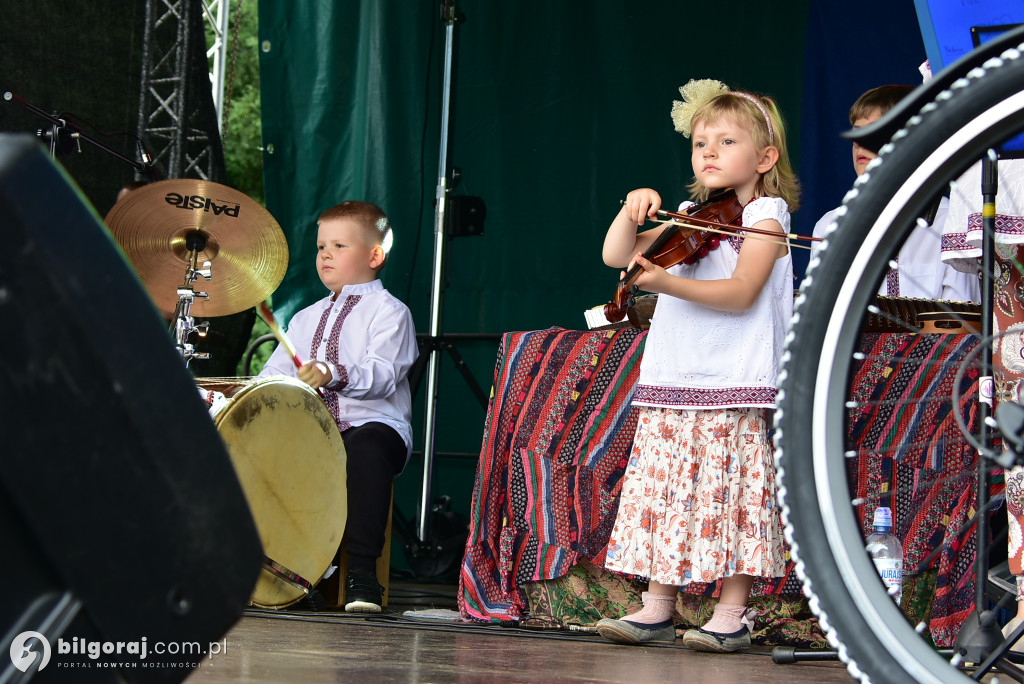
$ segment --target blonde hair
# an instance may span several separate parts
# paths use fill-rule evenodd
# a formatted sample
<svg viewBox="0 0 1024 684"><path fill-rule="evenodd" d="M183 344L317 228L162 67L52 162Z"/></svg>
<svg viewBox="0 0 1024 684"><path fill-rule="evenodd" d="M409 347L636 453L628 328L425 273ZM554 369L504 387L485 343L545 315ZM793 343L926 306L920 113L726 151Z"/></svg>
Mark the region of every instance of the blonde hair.
<svg viewBox="0 0 1024 684"><path fill-rule="evenodd" d="M320 224L325 221L348 219L356 223L361 229L368 243L373 246L381 246L384 250L384 261L377 270L378 273L383 269L387 262L392 230L390 222L384 211L376 205L369 202L354 200L348 200L322 211L316 223Z"/></svg>
<svg viewBox="0 0 1024 684"><path fill-rule="evenodd" d="M731 118L739 125L750 132L755 146L759 151L774 146L779 152L778 161L770 170L761 175L755 187L755 197L780 197L786 201L791 213L799 207L799 183L789 161L784 122L776 104L771 97L751 95L764 106L764 111L745 93L730 92L719 93L697 108L690 121L691 129L699 123L713 122L725 117ZM695 180L686 187L698 202L706 200L710 194L710 190Z"/></svg>

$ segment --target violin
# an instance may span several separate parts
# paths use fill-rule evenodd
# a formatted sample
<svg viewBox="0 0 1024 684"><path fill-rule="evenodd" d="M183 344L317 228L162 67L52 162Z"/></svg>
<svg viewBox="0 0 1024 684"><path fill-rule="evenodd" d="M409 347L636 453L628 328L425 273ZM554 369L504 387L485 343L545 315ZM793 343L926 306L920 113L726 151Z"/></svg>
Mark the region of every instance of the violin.
<svg viewBox="0 0 1024 684"><path fill-rule="evenodd" d="M720 240L716 232L701 229L698 224L720 228L741 227L743 207L731 188L714 192L705 201L690 207L683 213L659 212L675 218L691 221L690 225L670 223L643 254L644 258L659 266L666 268L682 263L691 264L706 256L720 245ZM607 320L614 323L622 320L635 304L634 297L638 291L635 281L643 272L643 268L635 264L619 282L613 300L605 305L603 312Z"/></svg>

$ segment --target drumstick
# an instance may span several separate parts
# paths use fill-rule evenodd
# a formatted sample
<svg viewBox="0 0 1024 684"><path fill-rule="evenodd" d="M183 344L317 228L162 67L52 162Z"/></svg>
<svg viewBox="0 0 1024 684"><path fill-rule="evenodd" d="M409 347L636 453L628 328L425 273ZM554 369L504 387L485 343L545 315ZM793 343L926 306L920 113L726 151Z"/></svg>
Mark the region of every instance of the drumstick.
<svg viewBox="0 0 1024 684"><path fill-rule="evenodd" d="M303 362L299 357L294 346L284 331L280 329L270 309L264 300L258 306L258 310L273 334L284 347L290 356L296 368L302 368Z"/></svg>

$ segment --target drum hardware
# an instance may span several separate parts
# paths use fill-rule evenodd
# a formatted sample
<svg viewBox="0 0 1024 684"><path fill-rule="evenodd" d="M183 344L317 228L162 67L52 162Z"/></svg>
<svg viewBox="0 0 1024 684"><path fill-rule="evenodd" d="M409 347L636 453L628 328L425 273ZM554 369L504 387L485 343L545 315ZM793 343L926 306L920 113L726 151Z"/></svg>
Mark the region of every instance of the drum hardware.
<svg viewBox="0 0 1024 684"><path fill-rule="evenodd" d="M195 331L201 337L205 336L209 328L209 322L195 324L194 319L190 314L192 305L195 298L205 299L209 297L208 293L195 291L192 284L201 276L208 282L212 280L211 261L205 261L201 269L197 268L198 254L205 248L206 238L201 231L193 231L186 236L186 245L189 251L189 261L183 285L177 288L178 299L174 315L170 324L170 330L175 340L175 346L187 366L191 358L205 360L210 358L210 353L195 353L194 345L186 341L189 335Z"/></svg>
<svg viewBox="0 0 1024 684"><path fill-rule="evenodd" d="M285 566L265 555L264 557L263 569L272 574L277 578L289 585L308 595L313 588L314 584L297 573L293 572Z"/></svg>

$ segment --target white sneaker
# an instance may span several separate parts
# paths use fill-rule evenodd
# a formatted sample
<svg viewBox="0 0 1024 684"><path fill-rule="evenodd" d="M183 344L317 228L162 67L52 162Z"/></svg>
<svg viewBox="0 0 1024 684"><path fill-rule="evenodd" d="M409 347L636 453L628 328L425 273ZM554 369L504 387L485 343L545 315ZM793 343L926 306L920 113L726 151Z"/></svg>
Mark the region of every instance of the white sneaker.
<svg viewBox="0 0 1024 684"><path fill-rule="evenodd" d="M1002 628L1002 632L1004 639L1009 637L1024 621L1024 619L1019 617L1015 617ZM1024 654L1024 635L1022 638L1015 643L1010 650L1012 653Z"/></svg>

